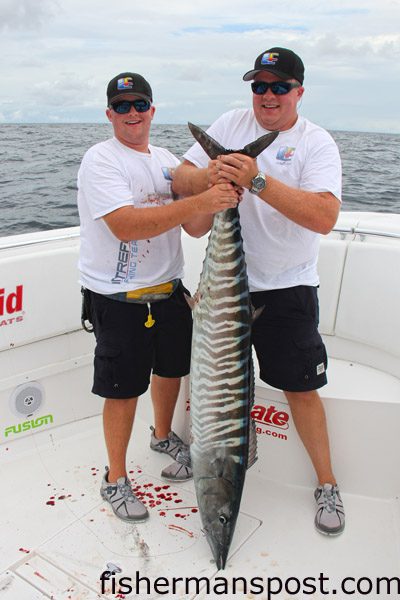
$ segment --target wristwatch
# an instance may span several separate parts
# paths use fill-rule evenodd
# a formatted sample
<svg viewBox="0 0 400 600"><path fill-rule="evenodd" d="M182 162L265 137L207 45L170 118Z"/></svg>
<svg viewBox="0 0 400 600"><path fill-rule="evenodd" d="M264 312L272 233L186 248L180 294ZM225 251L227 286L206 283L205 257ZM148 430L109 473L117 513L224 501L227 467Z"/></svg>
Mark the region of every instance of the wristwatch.
<svg viewBox="0 0 400 600"><path fill-rule="evenodd" d="M254 194L258 194L263 190L264 190L267 184L266 177L264 173L262 172L258 172L256 176L251 180L251 186L249 191Z"/></svg>

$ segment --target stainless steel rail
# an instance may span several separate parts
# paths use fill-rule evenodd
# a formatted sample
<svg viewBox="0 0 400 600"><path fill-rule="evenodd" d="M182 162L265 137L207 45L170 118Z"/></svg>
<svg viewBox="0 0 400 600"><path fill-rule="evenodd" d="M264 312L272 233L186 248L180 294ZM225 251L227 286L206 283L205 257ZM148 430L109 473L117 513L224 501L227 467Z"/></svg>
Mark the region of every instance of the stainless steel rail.
<svg viewBox="0 0 400 600"><path fill-rule="evenodd" d="M71 240L79 238L79 228L74 228L74 232L62 234L57 236L42 237L38 237L34 239L17 241L9 243L7 242L7 238L2 238L6 241L0 243L0 251L14 248L31 246L46 243L50 243L54 241L62 241ZM332 231L336 233L366 236L375 236L396 239L400 239L400 233L365 229L347 227L334 227Z"/></svg>
<svg viewBox="0 0 400 600"><path fill-rule="evenodd" d="M5 238L5 242L3 243L0 242L0 250L10 249L20 247L30 246L45 243L49 243L55 241L63 241L75 239L80 237L79 231L75 231L73 232L64 234L57 236L42 237L38 237L34 239L28 240L24 240L7 243L7 238Z"/></svg>
<svg viewBox="0 0 400 600"><path fill-rule="evenodd" d="M387 238L391 238L400 239L400 233L375 230L363 229L357 227L353 228L335 227L332 231L337 233L346 234L358 235L365 236L377 236Z"/></svg>
<svg viewBox="0 0 400 600"><path fill-rule="evenodd" d="M384 232L378 230L374 230L362 229L355 228L354 233L358 235L362 235L377 236L391 238L400 239L400 233L396 233Z"/></svg>

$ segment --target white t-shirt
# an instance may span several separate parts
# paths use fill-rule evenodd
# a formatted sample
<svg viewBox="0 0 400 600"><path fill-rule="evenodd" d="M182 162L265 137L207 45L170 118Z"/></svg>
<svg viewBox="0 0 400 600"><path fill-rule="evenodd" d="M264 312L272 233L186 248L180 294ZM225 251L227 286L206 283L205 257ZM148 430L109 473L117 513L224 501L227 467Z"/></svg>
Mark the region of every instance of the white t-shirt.
<svg viewBox="0 0 400 600"><path fill-rule="evenodd" d="M299 285L318 285L317 263L320 235L298 225L284 216L255 195L246 190L239 208L248 274L250 291L258 291L291 287ZM294 188L317 192L328 191L341 200L341 164L338 147L328 132L300 116L295 125L289 130L281 132L272 144L257 157L258 166L261 171ZM227 149L240 149L268 132L258 124L252 109L237 109L222 115L206 132ZM209 158L198 143L195 143L183 157L199 167L207 166Z"/></svg>
<svg viewBox="0 0 400 600"><path fill-rule="evenodd" d="M95 145L87 151L82 161L78 175L78 204L80 219L81 248L79 261L80 283L85 287L100 294L109 294L133 290L170 281L183 276L184 259L181 244L181 228L178 226L165 233L149 239L121 242L109 229L102 217L123 206L131 206L143 208L168 204L172 202L170 169L179 165L179 160L166 149L149 145L149 153L138 152L122 144L115 137Z"/></svg>

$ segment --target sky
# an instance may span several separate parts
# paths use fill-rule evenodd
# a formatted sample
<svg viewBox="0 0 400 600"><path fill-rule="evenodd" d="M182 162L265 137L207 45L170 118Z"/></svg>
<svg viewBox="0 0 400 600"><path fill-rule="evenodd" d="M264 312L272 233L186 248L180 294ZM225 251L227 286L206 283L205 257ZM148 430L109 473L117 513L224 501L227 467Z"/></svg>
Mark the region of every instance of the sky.
<svg viewBox="0 0 400 600"><path fill-rule="evenodd" d="M282 0L277 3L254 0L71 0L0 0L0 76L0 123L34 123L105 122L106 86L111 78L123 71L140 72L152 85L156 110L155 123L185 123L189 120L206 126L228 109L252 106L250 84L242 80L243 73L253 68L255 58L264 51L275 46L290 48L300 55L305 64L305 92L298 112L329 130L370 131L400 133L400 0Z"/></svg>

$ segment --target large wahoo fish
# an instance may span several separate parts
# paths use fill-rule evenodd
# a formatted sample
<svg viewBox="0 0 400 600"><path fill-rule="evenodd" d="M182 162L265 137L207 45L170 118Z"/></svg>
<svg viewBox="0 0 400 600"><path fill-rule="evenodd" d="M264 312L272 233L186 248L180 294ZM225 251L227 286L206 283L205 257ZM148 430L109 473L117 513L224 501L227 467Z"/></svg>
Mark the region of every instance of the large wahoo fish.
<svg viewBox="0 0 400 600"><path fill-rule="evenodd" d="M191 415L192 441L190 449L196 494L204 531L219 570L225 566L239 511L246 470L256 459L256 435L254 425L250 427L250 413L254 398L254 378L251 357L251 324L253 320L238 209L232 208L216 214L213 221L200 281L193 308L193 335L191 369ZM219 155L239 152L254 158L273 142L279 133L275 132L263 136L240 150L226 150L205 132L189 122L190 131L212 160Z"/></svg>

